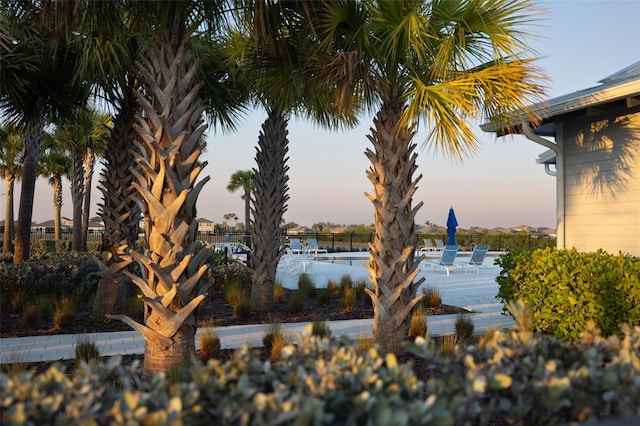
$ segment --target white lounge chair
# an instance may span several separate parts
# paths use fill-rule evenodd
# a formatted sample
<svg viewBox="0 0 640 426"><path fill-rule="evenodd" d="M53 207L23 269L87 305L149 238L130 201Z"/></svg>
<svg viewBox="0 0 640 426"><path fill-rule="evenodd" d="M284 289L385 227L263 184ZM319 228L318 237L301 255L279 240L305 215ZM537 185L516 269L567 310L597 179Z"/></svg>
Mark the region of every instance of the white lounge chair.
<svg viewBox="0 0 640 426"><path fill-rule="evenodd" d="M300 240L301 239L295 238L290 238L290 243L289 248L291 253L300 255L304 253L304 249Z"/></svg>
<svg viewBox="0 0 640 426"><path fill-rule="evenodd" d="M320 248L318 244L317 239L313 238L308 238L307 241L306 253L311 254L313 253L317 258L318 253L327 253L327 250L325 249Z"/></svg>
<svg viewBox="0 0 640 426"><path fill-rule="evenodd" d="M436 251L436 248L433 243L431 239L424 239L424 246L419 249L419 251L423 251L430 252Z"/></svg>
<svg viewBox="0 0 640 426"><path fill-rule="evenodd" d="M456 262L457 265L461 267L466 269L471 268L475 268L477 273L479 274L479 268L483 263L487 254L490 245L477 245L473 250L470 258L468 262Z"/></svg>
<svg viewBox="0 0 640 426"><path fill-rule="evenodd" d="M455 260L459 249L459 245L448 245L443 248L440 259L436 261L429 261L426 263L433 267L434 272L436 267L445 268L447 275L450 275L450 270L457 266Z"/></svg>
<svg viewBox="0 0 640 426"><path fill-rule="evenodd" d="M443 251L445 247L445 245L442 239L435 239L436 247L435 251Z"/></svg>

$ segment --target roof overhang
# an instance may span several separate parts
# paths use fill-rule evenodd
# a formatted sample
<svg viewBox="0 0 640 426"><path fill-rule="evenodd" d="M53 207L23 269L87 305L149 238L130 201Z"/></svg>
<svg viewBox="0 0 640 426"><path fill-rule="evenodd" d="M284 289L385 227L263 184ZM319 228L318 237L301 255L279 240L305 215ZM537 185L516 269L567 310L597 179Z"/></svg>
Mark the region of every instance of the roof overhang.
<svg viewBox="0 0 640 426"><path fill-rule="evenodd" d="M596 114L601 106L615 102L624 101L627 107L631 108L640 105L640 61L600 81L604 84L551 99L547 101L531 105L529 109L539 120L532 131L541 136L555 136L555 121L557 117L584 111L588 114ZM497 137L509 134L522 134L521 124L531 122L523 112L519 111L508 121L503 123L491 122L484 123L479 127L486 132L496 133Z"/></svg>

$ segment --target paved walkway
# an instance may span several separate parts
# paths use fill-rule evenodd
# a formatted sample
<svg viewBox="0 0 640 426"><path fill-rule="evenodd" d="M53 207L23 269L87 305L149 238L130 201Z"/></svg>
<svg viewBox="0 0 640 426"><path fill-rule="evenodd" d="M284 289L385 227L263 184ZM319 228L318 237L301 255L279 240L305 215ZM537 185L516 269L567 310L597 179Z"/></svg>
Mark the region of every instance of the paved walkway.
<svg viewBox="0 0 640 426"><path fill-rule="evenodd" d="M510 317L502 315L502 305L495 297L499 288L495 281L499 268L493 265L493 258L487 257L485 265L477 271L454 270L448 277L443 269L425 267L420 276L427 278L423 286L435 287L439 292L444 304L469 308L475 313L469 315L475 326L475 332L480 334L489 329L510 327L514 324ZM78 335L65 334L59 335L7 338L0 339L0 363L52 361L63 359L75 358L75 344L83 338L95 342L103 356L144 354L144 341L136 331L92 333ZM279 265L277 278L286 287L294 287L302 270L311 274L317 287L324 287L329 280L338 281L343 274L349 273L354 280L366 279L367 273L360 260L336 261L332 263L298 257L286 259ZM267 324L221 327L215 328L223 349L237 348L243 345L261 346ZM333 337L343 335L353 338L372 336L372 319L359 320L333 321L329 323ZM428 316L428 329L431 336L450 334L454 332L455 315ZM295 339L309 323L283 323L281 329ZM196 338L197 348L200 341Z"/></svg>

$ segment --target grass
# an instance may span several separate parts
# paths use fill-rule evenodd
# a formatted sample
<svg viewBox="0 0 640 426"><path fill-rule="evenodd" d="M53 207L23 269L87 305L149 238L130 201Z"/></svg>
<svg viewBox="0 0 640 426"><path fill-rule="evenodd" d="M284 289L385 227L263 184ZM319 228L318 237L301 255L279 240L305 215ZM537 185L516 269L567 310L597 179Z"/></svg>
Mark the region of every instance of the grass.
<svg viewBox="0 0 640 426"><path fill-rule="evenodd" d="M458 341L465 343L470 341L473 337L474 325L472 321L470 316L465 314L459 314L456 318L454 325L455 329L456 336Z"/></svg>
<svg viewBox="0 0 640 426"><path fill-rule="evenodd" d="M64 296L56 302L55 306L55 310L53 315L53 319L54 325L58 328L63 329L69 327L72 323L74 319L76 311L76 302L72 297Z"/></svg>
<svg viewBox="0 0 640 426"><path fill-rule="evenodd" d="M203 357L208 359L215 358L219 355L221 347L221 343L219 338L216 333L214 327L214 320L207 320L204 325L204 329L199 333L200 350Z"/></svg>
<svg viewBox="0 0 640 426"><path fill-rule="evenodd" d="M81 362L90 363L100 358L100 352L98 346L86 336L81 336L76 343L75 350L75 357L77 362L80 363Z"/></svg>
<svg viewBox="0 0 640 426"><path fill-rule="evenodd" d="M427 321L426 314L421 306L417 306L414 310L412 314L411 321L408 333L409 337L425 337L427 333Z"/></svg>
<svg viewBox="0 0 640 426"><path fill-rule="evenodd" d="M285 290L281 283L275 283L274 286L273 290L274 294L274 303L276 304L280 304L284 302Z"/></svg>
<svg viewBox="0 0 640 426"><path fill-rule="evenodd" d="M307 293L300 289L299 289L292 292L290 297L289 304L289 312L292 314L298 314L303 312L306 299L307 299Z"/></svg>
<svg viewBox="0 0 640 426"><path fill-rule="evenodd" d="M327 322L322 319L317 318L312 321L312 329L311 331L312 335L323 338L330 336L330 328Z"/></svg>
<svg viewBox="0 0 640 426"><path fill-rule="evenodd" d="M434 287L423 287L422 291L424 295L422 302L422 305L426 308L439 308L442 304L442 299L440 294L438 290Z"/></svg>
<svg viewBox="0 0 640 426"><path fill-rule="evenodd" d="M345 288L342 300L342 307L345 312L352 312L354 311L357 299L357 289L352 287L348 288Z"/></svg>

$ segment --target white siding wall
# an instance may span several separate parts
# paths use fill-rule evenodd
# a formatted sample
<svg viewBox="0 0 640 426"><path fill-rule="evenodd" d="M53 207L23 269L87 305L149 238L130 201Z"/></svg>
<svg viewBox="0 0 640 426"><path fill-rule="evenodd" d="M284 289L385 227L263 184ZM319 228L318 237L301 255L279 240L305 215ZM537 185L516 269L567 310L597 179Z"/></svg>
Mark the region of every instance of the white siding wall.
<svg viewBox="0 0 640 426"><path fill-rule="evenodd" d="M563 124L564 134L564 196L565 247L575 247L582 251L594 251L601 247L611 253L616 254L620 251L640 257L640 109L631 110L621 107L603 114L566 120Z"/></svg>

